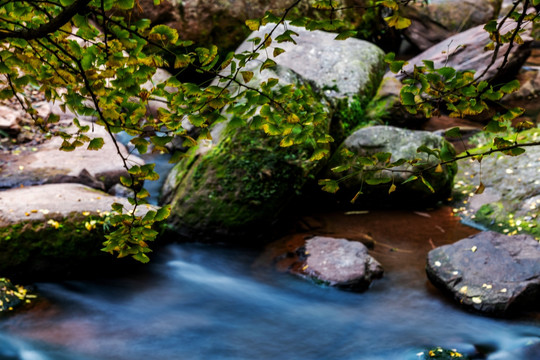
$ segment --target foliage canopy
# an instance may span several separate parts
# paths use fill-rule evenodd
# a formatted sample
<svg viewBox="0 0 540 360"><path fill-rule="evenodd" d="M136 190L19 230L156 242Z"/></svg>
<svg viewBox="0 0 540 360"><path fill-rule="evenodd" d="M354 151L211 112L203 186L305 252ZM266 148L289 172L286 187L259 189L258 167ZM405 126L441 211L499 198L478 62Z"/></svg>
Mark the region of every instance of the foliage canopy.
<svg viewBox="0 0 540 360"><path fill-rule="evenodd" d="M312 161L327 157L329 136L315 130L325 120L327 115L319 101L301 86L278 84L278 79L271 78L255 87L248 85L255 73L245 67L273 42L294 42L295 33L289 29L278 35L277 25L286 21L309 30L340 31L335 40L343 40L358 33L332 15L344 9L339 1L313 1L312 6L317 9L328 11L328 20L315 20L291 15L293 10L302 0L291 0L291 5L280 14L266 13L261 19L247 20L246 24L252 31L268 23L277 24L264 37L254 39L253 51L221 55L218 46L199 47L190 41L182 40L177 31L164 25L153 26L147 19L134 20L118 15L139 5L137 0L15 0L0 0L0 99L15 98L43 131L63 138L61 150L70 151L78 147L97 150L103 146L104 140L87 136L93 126L77 120L83 116L92 116L98 125L106 128L129 175L121 179L122 184L134 190L134 197L129 200L135 207L145 203L149 193L140 187L143 180L154 180L159 177L152 164L131 166L126 155L122 154L113 134L124 131L132 136L131 143L141 154L150 151L167 151L166 145L176 137L182 137L186 145L195 146L200 139L211 139L209 130L211 125L228 117L253 129L261 129L269 135L282 137L281 145L285 147L300 145L312 147ZM484 75L457 71L449 67L435 68L432 62L425 61L423 66L414 68L401 91L401 101L408 111L432 116L443 102L456 116L480 113L487 108L486 100L497 100L518 87L515 81L497 88L480 78ZM107 236L104 250L147 262L148 243L158 235L151 225L168 217L168 206L139 218L134 212L126 212L121 204L114 204L111 225L116 229ZM27 96L28 87L39 89L49 101L58 102L64 110L72 112L75 116L73 123L78 129L73 135L62 131L51 133L51 125L59 121L57 114L41 119ZM495 57L503 43L519 43L523 24L537 20L537 12L517 11L519 3L526 9L530 4L537 6L540 0L519 0L504 21L511 17L519 24L514 32L501 34L499 24L493 20L485 26L493 41L491 47ZM366 1L365 12L384 9L386 25L400 29L407 27L411 22L400 14L400 6L406 6L412 1ZM523 110L511 109L494 118L486 130L502 131ZM182 74L189 69L217 78L209 87L182 81ZM494 150L514 155L522 153L523 145L496 138ZM458 160L441 149L417 149L440 158L439 165ZM152 78L158 68L165 66L173 70L174 76L160 83L153 83ZM381 169L399 166L404 160L391 163L376 157L370 163L381 165ZM393 72L401 71L404 64L389 54L387 60ZM200 130L198 138L193 138L185 127L185 119ZM163 103L157 114L149 113L149 104L153 101ZM332 181L322 181L325 190L336 191L339 185ZM262 71L277 64L268 58L255 71ZM171 157L175 162L184 155L180 151ZM423 178L420 173L411 175L410 181ZM459 132L454 129L448 132L448 136L459 136ZM284 49L276 48L273 56L278 56ZM482 156L478 154L468 154L463 157ZM231 91L231 85L235 85L238 91Z"/></svg>

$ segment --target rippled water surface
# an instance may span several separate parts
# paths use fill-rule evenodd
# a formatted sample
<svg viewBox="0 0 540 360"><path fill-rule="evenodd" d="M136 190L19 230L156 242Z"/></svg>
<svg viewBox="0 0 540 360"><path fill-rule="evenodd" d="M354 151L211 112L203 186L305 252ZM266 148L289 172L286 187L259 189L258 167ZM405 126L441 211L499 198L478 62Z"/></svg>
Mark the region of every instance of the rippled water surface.
<svg viewBox="0 0 540 360"><path fill-rule="evenodd" d="M483 350L488 359L538 359L537 355L527 355L526 346L540 341L540 318L534 314L517 319L492 319L465 312L450 302L428 283L423 270L425 255L433 243L453 241L475 231L458 224L448 216L449 210L431 212L431 218L412 213L374 213L355 216L331 215L323 217L323 230L328 234L342 230L347 235L371 226L371 234L377 242L372 253L386 268L385 278L375 282L367 292L360 294L322 287L274 270L257 259L261 255L258 251L197 244L180 244L167 247L142 271L129 276L102 278L89 281L37 284L38 291L50 301L23 313L0 320L0 359L42 360L47 359L338 359L418 359L417 354L427 347L440 345L475 354L475 346Z"/></svg>

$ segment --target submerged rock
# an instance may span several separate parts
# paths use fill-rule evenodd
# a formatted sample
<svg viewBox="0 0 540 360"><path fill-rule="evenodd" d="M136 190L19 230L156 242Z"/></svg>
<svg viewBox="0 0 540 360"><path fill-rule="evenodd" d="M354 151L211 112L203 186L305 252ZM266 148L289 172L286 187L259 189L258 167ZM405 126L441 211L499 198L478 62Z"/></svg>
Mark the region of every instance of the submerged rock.
<svg viewBox="0 0 540 360"><path fill-rule="evenodd" d="M123 203L127 210L132 207L125 198L114 197L100 191L78 184L52 184L46 185L13 189L0 192L0 273L14 279L31 279L32 281L54 277L66 277L72 272L85 267L92 268L103 259L108 260L114 257L101 251L105 240L107 216L113 202ZM151 206L138 207L138 214L144 214Z"/></svg>
<svg viewBox="0 0 540 360"><path fill-rule="evenodd" d="M457 171L457 165L453 163L442 166L439 172L434 168L423 174L424 178L432 185L433 192L419 180L404 183L411 175L411 171L437 165L440 161L436 156L423 153L417 153L417 149L421 146L440 149L445 148L449 153L454 153L453 146L441 137L432 133L424 131L416 131L387 126L374 126L357 130L346 139L329 161L325 175L336 180L347 176L346 180L340 182L339 196L351 200L360 189L363 194L359 196L357 202L362 204L362 201L391 202L399 201L404 205L417 205L423 202L431 202L443 199L449 196L452 188L453 178ZM346 171L335 173L330 169L349 164L357 164L358 158L369 157L380 152L393 154L388 162L394 162L400 159L411 160L418 158L423 165L412 166L406 163L388 170L384 170L376 173L367 171L359 172L354 167ZM389 194L389 190L393 183L396 187L395 192ZM382 165L367 165L364 169L376 168ZM367 185L365 181L378 182L380 180L380 184ZM348 150L353 156L346 155L344 149Z"/></svg>
<svg viewBox="0 0 540 360"><path fill-rule="evenodd" d="M305 263L298 275L306 276L324 284L357 291L362 291L366 290L374 279L382 278L383 273L382 266L372 257L368 253L366 246L359 242L320 236L316 236L306 241L305 249L304 253L305 257Z"/></svg>
<svg viewBox="0 0 540 360"><path fill-rule="evenodd" d="M434 285L451 294L455 300L467 308L488 314L503 315L513 311L522 310L531 307L537 309L540 299L540 243L530 236L524 235L507 236L493 232L482 232L450 245L446 245L430 251L428 255L426 270L428 277Z"/></svg>

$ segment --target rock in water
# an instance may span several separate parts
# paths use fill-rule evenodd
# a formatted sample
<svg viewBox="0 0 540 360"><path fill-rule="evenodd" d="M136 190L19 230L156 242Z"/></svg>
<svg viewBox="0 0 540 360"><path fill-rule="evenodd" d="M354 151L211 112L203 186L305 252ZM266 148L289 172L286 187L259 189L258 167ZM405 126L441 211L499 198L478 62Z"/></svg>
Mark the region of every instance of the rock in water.
<svg viewBox="0 0 540 360"><path fill-rule="evenodd" d="M482 232L459 241L454 244L440 247L433 250L428 254L426 271L429 278L434 285L453 295L454 299L466 307L486 314L503 315L513 311L531 307L538 309L540 298L540 243L530 236L526 235L507 236L493 232Z"/></svg>
<svg viewBox="0 0 540 360"><path fill-rule="evenodd" d="M307 276L328 285L358 291L366 290L374 279L381 278L383 274L382 266L372 257L368 255L367 248L361 243L344 239L316 236L306 241L305 250L306 259L300 275Z"/></svg>

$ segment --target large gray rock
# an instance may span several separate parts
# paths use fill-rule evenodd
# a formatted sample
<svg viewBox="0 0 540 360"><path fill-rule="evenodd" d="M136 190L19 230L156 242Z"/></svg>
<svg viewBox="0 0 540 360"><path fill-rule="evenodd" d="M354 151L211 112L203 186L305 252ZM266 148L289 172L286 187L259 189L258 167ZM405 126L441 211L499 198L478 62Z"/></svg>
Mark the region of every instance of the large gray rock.
<svg viewBox="0 0 540 360"><path fill-rule="evenodd" d="M529 55L532 39L529 26L525 27L527 31L520 34L525 43L519 45L514 44L508 57L508 62L504 69L499 72L499 68L503 63L509 44L505 44L500 48L497 58L491 67L484 73L492 59L493 52L483 50L491 42L489 35L481 25L450 37L436 44L409 60L403 68L407 73L412 74L415 66L424 66L423 60L430 60L434 62L434 68L440 68L446 66L451 67L459 71L471 70L476 72L476 77L483 73L481 80L492 82L501 78L510 77L516 74ZM384 77L376 94L368 107L374 109L379 109L379 115L367 115L373 118L380 119L390 124L415 126L414 123L424 119L422 114L412 115L403 108L399 94L401 89L401 82L407 76L403 73L395 74L388 72ZM512 30L517 24L509 19L502 28L501 33ZM472 119L485 120L486 116L481 117L476 116ZM490 113L491 117L495 113Z"/></svg>
<svg viewBox="0 0 540 360"><path fill-rule="evenodd" d="M374 279L382 278L383 272L382 266L372 257L368 253L366 246L359 242L319 236L316 236L306 241L305 250L305 264L301 269L300 275L308 277L328 285L352 290L361 291L366 290Z"/></svg>
<svg viewBox="0 0 540 360"><path fill-rule="evenodd" d="M114 202L123 204L127 210L133 208L125 198L114 197L100 191L78 184L50 184L39 186L19 188L0 192L0 273L15 279L34 280L50 276L66 276L70 271L96 263L113 257L101 251L107 230L107 216ZM137 215L143 215L153 207L145 205L138 208Z"/></svg>
<svg viewBox="0 0 540 360"><path fill-rule="evenodd" d="M0 153L0 189L12 188L20 186L28 186L52 183L81 183L104 191L119 182L120 176L128 176L127 172L114 144L109 135L102 126L94 125L94 130L86 134L91 138L102 137L105 143L103 147L97 151L87 150L85 145L69 152L59 150L63 140L57 137L36 146L28 148L24 151L14 149ZM128 164L135 165L142 165L145 161L131 154L128 158ZM125 157L129 154L122 144L117 144ZM76 129L72 127L64 131L75 134ZM82 126L92 124L81 121Z"/></svg>
<svg viewBox="0 0 540 360"><path fill-rule="evenodd" d="M483 232L452 244L440 247L433 250L428 254L426 272L433 284L447 292L451 293L455 300L464 306L471 309L488 314L502 315L515 310L520 310L531 306L537 309L540 299L540 243L530 236L526 235L516 235L511 237L493 232Z"/></svg>
<svg viewBox="0 0 540 360"><path fill-rule="evenodd" d="M492 230L509 234L528 233L540 240L540 216L538 216L540 207L540 146L525 147L526 152L518 156L509 156L497 153L483 158L481 167L477 161L467 160L461 161L456 179L455 192L463 198L462 203L458 205L459 214L468 221L479 224ZM540 129L532 129L519 133L518 142L532 142L540 140ZM481 147L468 150L472 153L477 153L491 149L491 144L487 144ZM485 187L483 194L474 194L475 189L479 186L480 180ZM514 141L515 136L509 138Z"/></svg>
<svg viewBox="0 0 540 360"><path fill-rule="evenodd" d="M450 154L454 152L452 145L441 137L432 133L424 131L416 131L387 126L374 126L357 130L346 139L335 152L328 164L324 175L334 179L347 178L339 183L342 195L350 200L361 188L363 193L356 201L361 204L363 200L375 201L380 204L383 198L385 202L394 200L403 202L404 205L419 204L423 202L429 202L447 198L451 191L454 176L457 171L457 167L455 163L443 165L438 173L435 168L425 172L423 176L433 186L434 194L419 180L401 184L411 176L411 172L427 167L437 165L440 161L436 156L416 152L418 148L423 145L432 148L445 148ZM392 153L389 163L402 159L409 160L418 159L426 165L413 166L406 163L390 169L375 173L368 170L386 166L387 163L371 165L367 165L364 169L369 171L358 172L356 166L359 157L370 157L379 152ZM368 185L364 182L370 178L379 179L386 178L390 181L376 185ZM353 168L343 172L334 173L331 169L352 163ZM396 187L396 192L388 193L392 182ZM352 152L353 156L344 156L344 149Z"/></svg>
<svg viewBox="0 0 540 360"><path fill-rule="evenodd" d="M501 0L433 0L428 3L420 2L415 2L406 6L402 7L403 15L411 20L411 25L403 31L412 43L422 50L426 49L450 37L451 36L475 26L487 23L488 21L497 17L501 4Z"/></svg>
<svg viewBox="0 0 540 360"><path fill-rule="evenodd" d="M308 31L303 28L288 25L279 25L271 37L274 39L286 30L291 30L297 34L292 36L296 44L289 42L278 43L275 39L267 49L260 51L260 55L253 64L260 66L267 58L271 58L279 64L293 70L303 78L311 82L335 104L340 100L350 100L354 96L370 98L374 95L386 68L384 61L384 52L376 46L366 41L350 38L343 41L335 41L336 34L320 31ZM245 51L252 51L254 43L248 40L257 37L264 39L265 34L269 33L273 24L267 24L251 34L247 40L236 50L237 53ZM274 48L282 48L285 52L273 57Z"/></svg>
<svg viewBox="0 0 540 360"><path fill-rule="evenodd" d="M463 32L450 37L429 48L408 61L408 63L403 69L411 74L415 65L424 66L422 60L432 60L436 69L445 66L451 67L459 71L474 70L477 76L481 74L491 62L493 55L493 51L485 51L484 47L490 43L489 33L484 30L482 24ZM523 40L523 44L514 44L507 59L508 63L506 69L500 73L497 73L504 60L509 44L504 44L499 50L498 56L493 64L482 78L482 80L491 81L504 75L515 74L529 55L530 53L529 47L533 39L530 34L530 25L525 26L526 31L519 34ZM511 31L516 28L516 23L512 20L507 20L501 30L502 34ZM405 75L398 75L401 80Z"/></svg>

